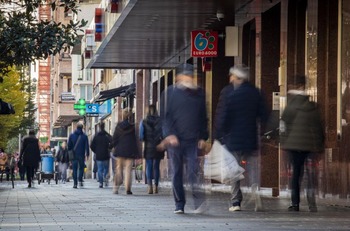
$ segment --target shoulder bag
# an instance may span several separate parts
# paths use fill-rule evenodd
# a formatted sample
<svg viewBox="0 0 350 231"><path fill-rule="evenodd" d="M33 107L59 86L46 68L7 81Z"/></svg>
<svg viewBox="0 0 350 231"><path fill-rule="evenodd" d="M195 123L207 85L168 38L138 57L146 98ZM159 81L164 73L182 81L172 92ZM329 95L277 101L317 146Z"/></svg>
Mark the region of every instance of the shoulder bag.
<svg viewBox="0 0 350 231"><path fill-rule="evenodd" d="M74 150L68 150L68 153L69 161L75 160L76 158L75 154L75 150L77 146L78 142L79 143L81 135L80 134L75 145L73 149Z"/></svg>

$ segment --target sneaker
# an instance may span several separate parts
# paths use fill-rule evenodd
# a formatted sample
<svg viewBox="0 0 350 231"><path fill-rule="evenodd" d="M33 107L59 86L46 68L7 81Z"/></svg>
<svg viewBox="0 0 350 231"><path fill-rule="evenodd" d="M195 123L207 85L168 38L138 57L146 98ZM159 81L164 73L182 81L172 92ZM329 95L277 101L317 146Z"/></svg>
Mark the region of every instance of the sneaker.
<svg viewBox="0 0 350 231"><path fill-rule="evenodd" d="M229 210L230 212L241 211L241 207L238 205L234 206L234 205L230 207Z"/></svg>
<svg viewBox="0 0 350 231"><path fill-rule="evenodd" d="M184 210L182 209L176 209L174 212L174 214L184 214Z"/></svg>
<svg viewBox="0 0 350 231"><path fill-rule="evenodd" d="M195 209L193 213L197 214L201 214L208 210L208 208L206 202L203 202L202 204Z"/></svg>
<svg viewBox="0 0 350 231"><path fill-rule="evenodd" d="M229 209L230 212L239 211L241 211L240 202L237 202L233 203L231 207Z"/></svg>
<svg viewBox="0 0 350 231"><path fill-rule="evenodd" d="M288 211L299 211L299 205L292 205L288 207Z"/></svg>

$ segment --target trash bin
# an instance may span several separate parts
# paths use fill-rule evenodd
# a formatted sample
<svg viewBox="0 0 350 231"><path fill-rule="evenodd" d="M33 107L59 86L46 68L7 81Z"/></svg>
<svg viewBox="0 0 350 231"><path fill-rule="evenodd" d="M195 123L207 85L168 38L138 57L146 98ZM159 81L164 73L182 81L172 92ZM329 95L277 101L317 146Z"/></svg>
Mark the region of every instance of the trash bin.
<svg viewBox="0 0 350 231"><path fill-rule="evenodd" d="M46 174L54 173L54 159L53 155L47 155L43 154L42 156L41 154L42 160L42 172Z"/></svg>

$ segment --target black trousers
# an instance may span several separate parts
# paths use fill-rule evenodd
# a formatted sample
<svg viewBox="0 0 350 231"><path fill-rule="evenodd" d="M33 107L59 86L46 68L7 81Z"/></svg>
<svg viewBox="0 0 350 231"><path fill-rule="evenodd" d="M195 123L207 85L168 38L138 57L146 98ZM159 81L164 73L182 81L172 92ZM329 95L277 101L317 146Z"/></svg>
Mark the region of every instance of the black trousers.
<svg viewBox="0 0 350 231"><path fill-rule="evenodd" d="M291 192L291 197L292 205L299 205L300 201L300 194L301 182L303 178L305 162L307 161L306 169L307 179L307 199L310 208L316 206L315 197L315 192L316 184L315 186L316 175L315 166L312 165L311 154L310 152L302 151L289 151L289 156L291 163L292 167Z"/></svg>
<svg viewBox="0 0 350 231"><path fill-rule="evenodd" d="M27 182L30 183L31 183L34 176L35 170L36 168L32 166L27 166L25 167L26 169Z"/></svg>

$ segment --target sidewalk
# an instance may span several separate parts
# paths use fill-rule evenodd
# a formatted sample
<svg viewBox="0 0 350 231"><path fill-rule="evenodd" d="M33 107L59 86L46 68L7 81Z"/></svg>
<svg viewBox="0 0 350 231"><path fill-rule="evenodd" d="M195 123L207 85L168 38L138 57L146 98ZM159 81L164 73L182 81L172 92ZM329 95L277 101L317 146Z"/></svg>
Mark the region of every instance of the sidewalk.
<svg viewBox="0 0 350 231"><path fill-rule="evenodd" d="M53 184L43 183L39 185L35 184L34 188L26 188L27 183L17 181L14 190L9 182L0 183L0 230L10 231L15 230L72 230L76 231L85 230L92 230L96 231L105 230L182 230L190 231L201 230L315 230L349 230L350 224L350 209L343 207L328 206L324 204L319 205L319 213L309 213L304 200L300 212L290 212L286 210L290 201L286 198L262 197L264 212L254 212L254 204L247 194L241 212L228 212L230 194L215 190L207 194L208 210L203 214L194 214L192 210L192 198L187 194L188 203L185 208L185 214L181 215L173 214L174 206L172 191L168 184L161 185L159 194L147 195L147 185L140 183L134 183L132 189L134 195L126 195L122 188L119 195L112 194L112 186L99 190L97 180L86 180L84 188L72 189L72 183L62 184Z"/></svg>

